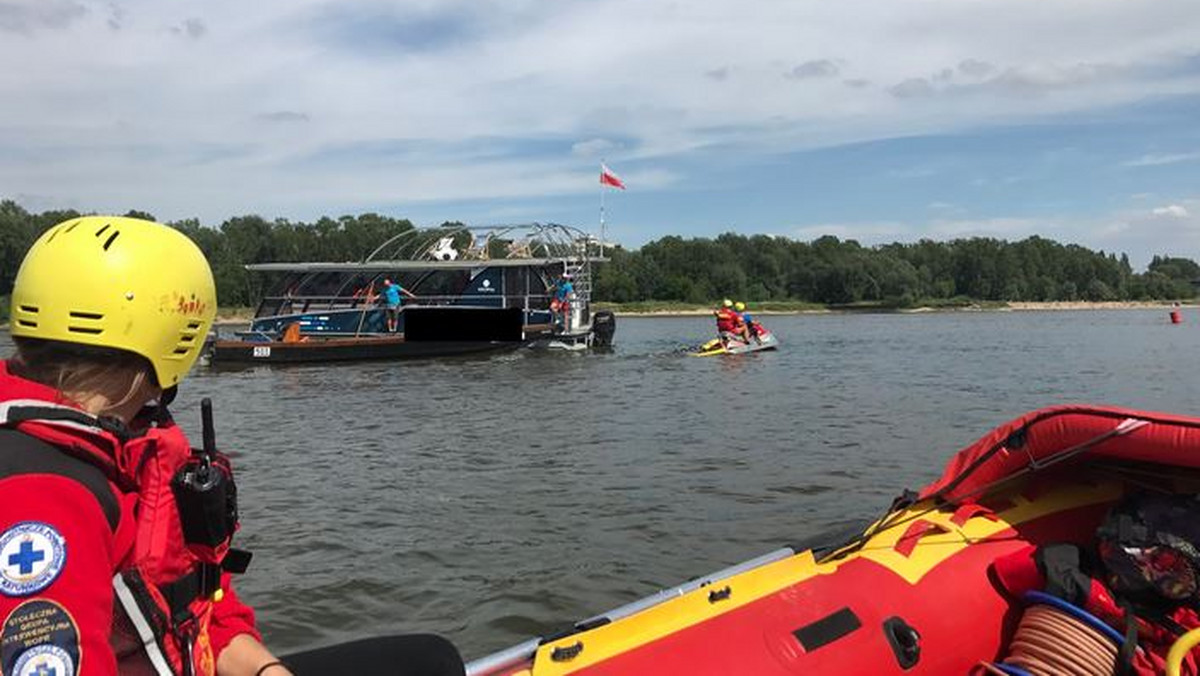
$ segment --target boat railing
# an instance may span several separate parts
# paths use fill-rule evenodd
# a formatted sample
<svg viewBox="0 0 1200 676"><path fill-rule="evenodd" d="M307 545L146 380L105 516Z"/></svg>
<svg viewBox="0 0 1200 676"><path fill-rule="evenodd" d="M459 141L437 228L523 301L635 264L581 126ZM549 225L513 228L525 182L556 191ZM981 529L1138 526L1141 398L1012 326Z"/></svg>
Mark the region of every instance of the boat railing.
<svg viewBox="0 0 1200 676"><path fill-rule="evenodd" d="M269 296L263 298L257 318L297 315L315 312L361 310L365 312L386 308L382 298L335 296ZM414 299L404 298L403 307L419 306L469 305L474 301L494 303L498 300L506 307L524 305L529 309L546 309L554 296L551 292L541 294L452 294L418 295Z"/></svg>

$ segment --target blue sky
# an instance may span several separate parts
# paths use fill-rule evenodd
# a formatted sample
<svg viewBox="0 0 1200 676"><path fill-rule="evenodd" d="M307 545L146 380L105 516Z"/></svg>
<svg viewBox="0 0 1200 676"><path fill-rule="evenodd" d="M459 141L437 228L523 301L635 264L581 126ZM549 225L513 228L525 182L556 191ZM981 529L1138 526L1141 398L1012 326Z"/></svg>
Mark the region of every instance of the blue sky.
<svg viewBox="0 0 1200 676"><path fill-rule="evenodd" d="M601 157L626 180L630 190L606 194L610 238L632 247L666 234L709 237L728 230L812 239L826 233L873 243L979 235L1019 238L1034 234L1128 254L1140 266L1155 252L1200 257L1200 10L1193 0L972 0L950 4L925 0L763 0L751 4L717 0L510 0L499 4L464 0L261 0L251 3L229 0L0 0L0 57L19 68L0 69L0 194L35 210L64 207L103 211L148 210L164 220L197 217L210 225L246 212L307 221L321 215L377 211L427 224L456 219L479 224L540 220L592 227L597 223Z"/></svg>

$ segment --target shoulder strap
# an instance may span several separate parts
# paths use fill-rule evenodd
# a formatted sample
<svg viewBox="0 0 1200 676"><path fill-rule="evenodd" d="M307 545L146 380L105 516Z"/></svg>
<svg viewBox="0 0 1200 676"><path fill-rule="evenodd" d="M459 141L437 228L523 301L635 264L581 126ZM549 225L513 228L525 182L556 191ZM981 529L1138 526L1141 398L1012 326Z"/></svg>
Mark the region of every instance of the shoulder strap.
<svg viewBox="0 0 1200 676"><path fill-rule="evenodd" d="M13 429L0 427L0 479L29 474L54 474L75 480L89 490L96 498L111 528L115 533L120 521L120 506L102 470L83 460L70 455L54 445Z"/></svg>

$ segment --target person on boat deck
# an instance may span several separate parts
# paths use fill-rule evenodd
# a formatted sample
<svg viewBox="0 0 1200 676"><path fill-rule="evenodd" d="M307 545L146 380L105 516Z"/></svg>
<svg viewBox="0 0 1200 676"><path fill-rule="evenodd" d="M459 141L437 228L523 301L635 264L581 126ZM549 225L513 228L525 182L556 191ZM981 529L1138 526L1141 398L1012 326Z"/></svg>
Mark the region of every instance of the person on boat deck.
<svg viewBox="0 0 1200 676"><path fill-rule="evenodd" d="M575 298L575 293L572 281L572 277L569 273L563 272L555 282L552 295L551 312L558 316L560 321L565 323L565 318L569 312L571 301Z"/></svg>
<svg viewBox="0 0 1200 676"><path fill-rule="evenodd" d="M564 273L559 278L556 284L555 291L555 298L560 301L560 304L566 305L573 298L575 293L572 281L572 276L568 273Z"/></svg>
<svg viewBox="0 0 1200 676"><path fill-rule="evenodd" d="M729 299L724 299L720 307L713 312L716 317L717 330L719 338L723 344L727 343L730 338L734 337L737 319L734 309L734 302Z"/></svg>
<svg viewBox="0 0 1200 676"><path fill-rule="evenodd" d="M198 510L195 489L173 488L186 469L198 475L190 443L165 409L195 361L217 310L214 282L206 258L186 236L170 227L132 218L91 216L69 220L48 230L31 247L17 272L12 293L14 356L0 363L0 536L0 669L3 673L108 676L114 674L195 674L201 676L286 676L291 672L262 645L253 612L235 594L229 572L244 568L249 555L229 547L237 517L224 489L219 491L221 506L213 515L211 498ZM205 472L219 486L229 486L233 479L227 458L218 454Z"/></svg>
<svg viewBox="0 0 1200 676"><path fill-rule="evenodd" d="M384 288L384 296L387 312L387 331L392 332L397 331L399 314L402 303L402 294L411 299L416 299L415 295L401 286L398 282L394 282L389 278L385 278L383 282Z"/></svg>

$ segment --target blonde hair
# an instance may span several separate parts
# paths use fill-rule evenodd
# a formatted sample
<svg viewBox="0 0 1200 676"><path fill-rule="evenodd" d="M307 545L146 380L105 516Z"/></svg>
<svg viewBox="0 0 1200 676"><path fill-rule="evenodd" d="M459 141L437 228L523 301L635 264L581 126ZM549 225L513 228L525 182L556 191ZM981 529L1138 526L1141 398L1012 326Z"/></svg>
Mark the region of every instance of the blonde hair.
<svg viewBox="0 0 1200 676"><path fill-rule="evenodd" d="M139 394L159 387L151 363L140 355L117 349L22 337L13 337L17 352L9 362L9 369L15 375L53 388L69 401L82 404L89 396L102 395L110 403L96 415L107 415L131 403Z"/></svg>

